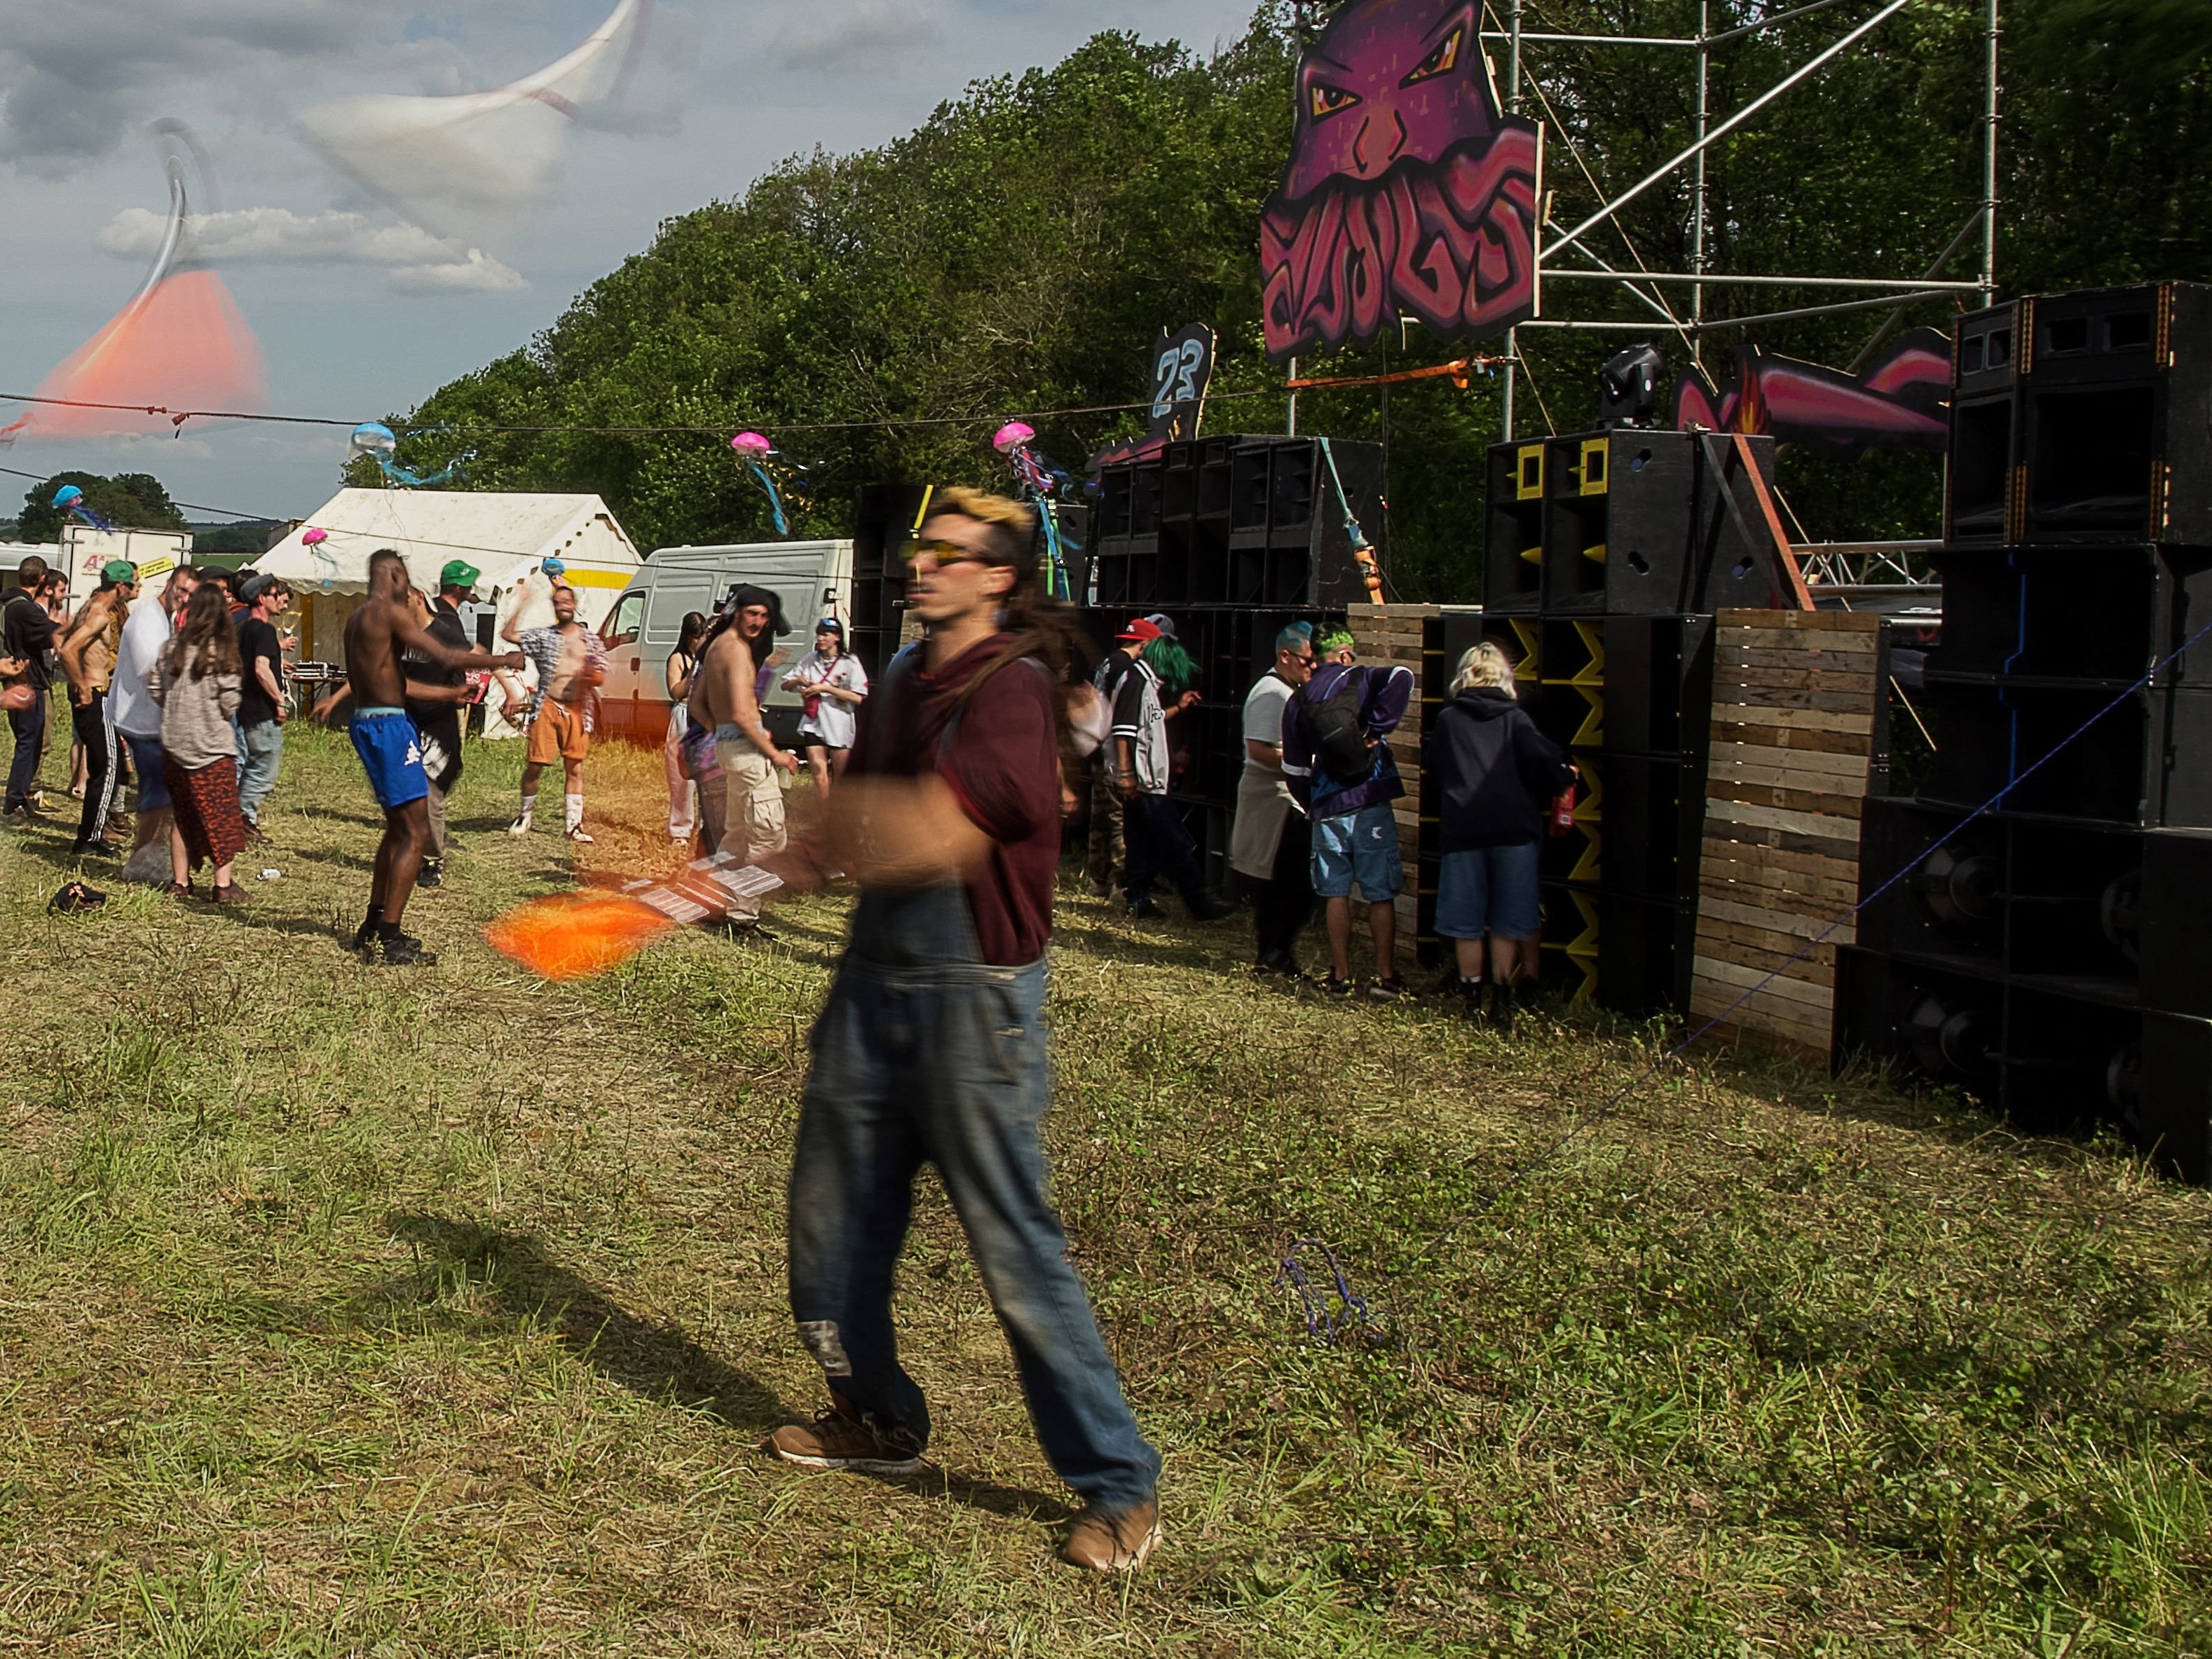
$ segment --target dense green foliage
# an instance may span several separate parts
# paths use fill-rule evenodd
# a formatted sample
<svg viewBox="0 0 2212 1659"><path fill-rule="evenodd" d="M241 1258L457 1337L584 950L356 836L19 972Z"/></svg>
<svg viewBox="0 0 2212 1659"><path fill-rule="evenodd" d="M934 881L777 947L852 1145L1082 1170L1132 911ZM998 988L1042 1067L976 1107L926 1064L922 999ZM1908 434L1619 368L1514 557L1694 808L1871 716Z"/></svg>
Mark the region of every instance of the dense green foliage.
<svg viewBox="0 0 2212 1659"><path fill-rule="evenodd" d="M54 475L27 490L15 534L24 542L51 542L58 539L65 515L51 505L55 495L64 485L76 484L83 493L83 505L118 527L182 531L187 527L185 519L159 480L149 474L125 473L110 477L69 470Z"/></svg>
<svg viewBox="0 0 2212 1659"><path fill-rule="evenodd" d="M852 486L872 478L1003 479L988 433L1015 413L1036 422L1045 449L1069 465L1137 422L1122 410L1040 417L1039 411L1127 404L1147 394L1145 346L1158 329L1203 319L1220 335L1210 430L1281 430L1286 408L1259 347L1256 218L1286 154L1293 52L1288 8L1270 3L1242 40L1213 56L1101 33L1053 69L976 83L907 137L871 152L793 158L745 193L667 222L653 247L593 286L537 341L429 397L402 453L418 467L473 447L471 486L598 490L644 546L769 534L767 506L722 447L734 426L760 426L813 468L814 501L799 518L818 533L842 528ZM1997 270L2007 294L2140 278L2212 276L2207 8L2183 0L2016 0L2008 7ZM1957 241L1943 276L1978 272L1984 8L1976 0L1924 0L1711 150L1707 245L1718 270L1871 276L1925 272ZM1473 598L1481 450L1499 431L1499 382L1462 392L1444 382L1305 397L1301 428L1388 441L1391 510L1381 537L1401 597ZM1526 109L1547 120L1553 237L1687 145L1693 125L1693 58L1677 49L1529 45ZM1937 520L1938 463L1893 453L1849 465L1784 456L1786 500L1814 537L1929 534ZM1635 335L1524 331L1520 430L1572 430L1588 421L1595 365ZM1563 263L1680 271L1692 258L1687 170L1646 191ZM1741 37L1715 50L1710 100L1717 118L1741 106L1872 9L1862 3ZM1704 361L1721 375L1738 340L1828 363L1850 363L1893 319L1863 312L1711 334ZM1524 14L1529 31L1680 35L1697 26L1692 0L1543 0ZM1687 345L1651 308L1612 285L1559 281L1547 289L1551 315L1653 320L1652 340L1679 364ZM1404 340L1307 372L1360 374L1456 355L1412 328ZM1709 314L1746 317L1833 297L1805 289L1711 289ZM702 431L483 433L483 426L700 427ZM1747 0L1714 0L1716 31L1758 15ZM1893 323L1943 323L1949 302L1929 302Z"/></svg>

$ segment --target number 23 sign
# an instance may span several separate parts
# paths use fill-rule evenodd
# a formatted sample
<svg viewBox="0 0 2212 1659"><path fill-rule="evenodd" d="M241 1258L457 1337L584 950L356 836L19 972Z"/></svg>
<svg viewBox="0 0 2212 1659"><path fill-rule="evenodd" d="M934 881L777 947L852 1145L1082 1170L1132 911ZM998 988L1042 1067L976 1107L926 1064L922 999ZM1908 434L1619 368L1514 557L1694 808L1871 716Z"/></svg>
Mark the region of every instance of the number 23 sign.
<svg viewBox="0 0 2212 1659"><path fill-rule="evenodd" d="M1190 325L1170 337L1164 332L1154 350L1150 427L1146 434L1146 442L1175 441L1194 436L1213 362L1214 335L1211 328L1203 323Z"/></svg>

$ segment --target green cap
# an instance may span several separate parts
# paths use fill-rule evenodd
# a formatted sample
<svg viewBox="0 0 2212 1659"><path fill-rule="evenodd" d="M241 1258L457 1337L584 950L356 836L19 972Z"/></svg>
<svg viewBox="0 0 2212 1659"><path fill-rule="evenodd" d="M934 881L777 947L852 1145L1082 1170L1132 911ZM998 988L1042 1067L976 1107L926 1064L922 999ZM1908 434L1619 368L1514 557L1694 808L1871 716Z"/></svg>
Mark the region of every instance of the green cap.
<svg viewBox="0 0 2212 1659"><path fill-rule="evenodd" d="M128 560L118 559L107 562L101 568L100 574L102 581L108 584L125 583L137 583L138 577L137 565Z"/></svg>
<svg viewBox="0 0 2212 1659"><path fill-rule="evenodd" d="M460 559L455 559L444 565L440 576L441 590L447 588L472 588L481 574L477 568Z"/></svg>

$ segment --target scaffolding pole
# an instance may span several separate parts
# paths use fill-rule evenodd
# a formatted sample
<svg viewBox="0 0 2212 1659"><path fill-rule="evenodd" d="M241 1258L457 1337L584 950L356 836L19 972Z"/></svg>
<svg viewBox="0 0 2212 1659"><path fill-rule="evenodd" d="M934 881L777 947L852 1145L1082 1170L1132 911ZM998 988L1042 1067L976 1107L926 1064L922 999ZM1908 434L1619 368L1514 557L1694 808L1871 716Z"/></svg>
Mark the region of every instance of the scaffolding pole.
<svg viewBox="0 0 2212 1659"><path fill-rule="evenodd" d="M1984 306L1995 303L1996 243L1998 169L1999 75L1999 0L1987 0L1984 167L1984 252L1981 282Z"/></svg>

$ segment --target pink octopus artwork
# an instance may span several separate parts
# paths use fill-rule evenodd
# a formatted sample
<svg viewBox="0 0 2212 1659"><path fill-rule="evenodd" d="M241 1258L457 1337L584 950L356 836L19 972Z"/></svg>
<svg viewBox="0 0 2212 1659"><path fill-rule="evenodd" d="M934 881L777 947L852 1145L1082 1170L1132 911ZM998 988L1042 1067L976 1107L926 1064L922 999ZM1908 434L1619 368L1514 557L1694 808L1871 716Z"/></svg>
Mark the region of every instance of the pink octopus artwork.
<svg viewBox="0 0 2212 1659"><path fill-rule="evenodd" d="M1401 315L1413 318L1442 340L1493 335L1533 314L1541 143L1534 122L1500 114L1480 43L1480 7L1468 0L1354 0L1340 9L1300 62L1292 148L1281 185L1263 210L1261 237L1265 344L1274 359L1370 340Z"/></svg>

